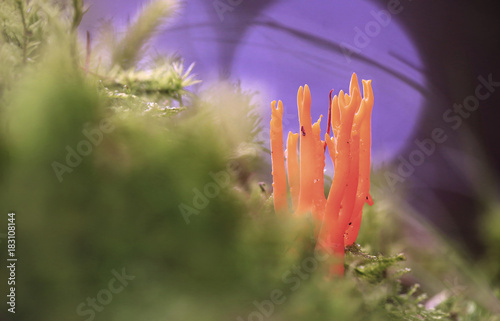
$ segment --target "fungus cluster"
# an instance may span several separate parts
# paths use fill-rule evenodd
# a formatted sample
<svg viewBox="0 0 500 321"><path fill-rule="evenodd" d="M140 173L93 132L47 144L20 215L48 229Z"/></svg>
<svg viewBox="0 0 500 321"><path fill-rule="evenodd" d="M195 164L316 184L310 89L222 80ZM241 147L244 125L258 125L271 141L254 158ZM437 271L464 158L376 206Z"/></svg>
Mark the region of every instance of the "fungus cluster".
<svg viewBox="0 0 500 321"><path fill-rule="evenodd" d="M325 140L321 140L320 117L316 123L312 124L311 115L311 94L308 86L298 88L297 100L300 128L299 133L288 132L285 152L283 146L283 127L282 123L283 105L281 101L271 103L272 113L270 130L271 142L274 208L277 214L302 216L310 213L315 223L314 233L317 250L331 252L340 259L341 264L334 264L330 272L335 275L343 274L343 262L345 247L353 244L358 236L364 203L373 204L369 191L370 186L371 142L371 115L373 104L373 93L370 80L363 80L363 98L361 94L356 74L352 75L348 94L341 91L332 98L330 93L329 112ZM325 196L324 175L326 148L334 164L334 176L327 196ZM288 204L288 186L290 192L291 208Z"/></svg>

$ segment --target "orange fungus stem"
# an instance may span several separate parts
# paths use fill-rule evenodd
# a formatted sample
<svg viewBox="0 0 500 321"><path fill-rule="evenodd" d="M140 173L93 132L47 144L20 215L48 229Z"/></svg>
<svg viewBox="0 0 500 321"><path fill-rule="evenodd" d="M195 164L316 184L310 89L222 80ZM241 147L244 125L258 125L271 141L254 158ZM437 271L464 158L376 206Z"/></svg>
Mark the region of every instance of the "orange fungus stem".
<svg viewBox="0 0 500 321"><path fill-rule="evenodd" d="M272 112L270 127L272 163L274 206L276 212L287 212L287 189L286 180L285 161L283 147L283 128L282 123L283 109L283 105L281 101L278 102L278 106L276 109L276 101L271 102Z"/></svg>

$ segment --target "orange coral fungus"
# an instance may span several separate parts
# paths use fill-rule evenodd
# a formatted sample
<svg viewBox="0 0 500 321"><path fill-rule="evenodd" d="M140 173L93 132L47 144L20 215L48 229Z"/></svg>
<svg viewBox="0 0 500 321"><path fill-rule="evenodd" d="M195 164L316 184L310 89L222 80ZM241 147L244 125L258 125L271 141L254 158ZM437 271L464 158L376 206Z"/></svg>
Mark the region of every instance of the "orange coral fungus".
<svg viewBox="0 0 500 321"><path fill-rule="evenodd" d="M300 130L298 134L289 133L287 141L287 171L293 210L296 216L311 213L315 223L316 248L334 254L343 262L345 246L354 244L359 231L364 203L373 204L369 191L370 184L371 116L373 104L373 93L370 80L363 80L363 99L361 95L356 74L352 74L349 93L341 92L332 98L330 93L330 102L325 141L320 140L320 119L312 125L311 116L311 97L308 85L300 87L297 96ZM285 162L285 155L283 151L283 128L282 123L283 103L272 101L271 142L274 197L275 212L288 213ZM324 185L325 147L327 147L335 168L335 172L327 198L325 198ZM338 275L343 273L343 263L332 266L331 272ZM297 151L299 139L300 161ZM330 125L334 136L330 137Z"/></svg>

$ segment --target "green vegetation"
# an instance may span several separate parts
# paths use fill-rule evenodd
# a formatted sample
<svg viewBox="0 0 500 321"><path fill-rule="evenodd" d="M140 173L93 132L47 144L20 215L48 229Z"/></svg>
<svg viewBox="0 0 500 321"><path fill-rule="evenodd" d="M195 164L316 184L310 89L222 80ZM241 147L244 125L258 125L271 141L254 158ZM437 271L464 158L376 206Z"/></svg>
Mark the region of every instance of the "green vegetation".
<svg viewBox="0 0 500 321"><path fill-rule="evenodd" d="M16 212L17 238L16 318L20 320L117 320L258 320L260 316L266 320L498 320L499 250L498 207L493 207L485 221L485 240L492 245L484 262L469 263L434 232L427 232L425 245L417 246L412 238L412 228L431 230L392 200L397 196L375 192L376 205L366 208L358 244L347 251L345 278L325 280L330 258L319 258L311 251L309 223L296 219L285 220L276 218L260 172L269 172L268 155L260 134L260 120L253 100L255 93L243 91L238 84L218 84L197 93L192 86L199 81L179 57L167 56L144 64L145 46L160 25L176 14L177 1L154 1L144 8L120 39L111 25L103 26L102 42L79 43L76 30L85 10L82 1L3 0L0 5L0 210L3 227L8 212ZM109 292L120 283L110 283L123 268L130 277L119 292ZM11 317L6 305L0 311L1 320ZM8 279L7 270L0 269L1 283ZM0 238L3 260L6 240ZM98 298L94 304L87 298Z"/></svg>

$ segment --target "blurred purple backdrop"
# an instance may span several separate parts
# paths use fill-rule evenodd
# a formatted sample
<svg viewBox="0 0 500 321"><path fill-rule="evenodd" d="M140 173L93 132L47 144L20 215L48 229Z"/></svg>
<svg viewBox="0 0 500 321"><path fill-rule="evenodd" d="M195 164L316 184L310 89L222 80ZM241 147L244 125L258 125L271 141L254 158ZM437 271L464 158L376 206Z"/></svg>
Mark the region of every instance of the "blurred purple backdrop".
<svg viewBox="0 0 500 321"><path fill-rule="evenodd" d="M354 1L244 1L234 6L227 4L241 1L220 1L230 7L216 6L217 1L198 0L186 2L179 16L158 35L151 47L160 52L178 52L187 63L196 62L195 72L207 83L220 77L241 80L243 88L259 90L265 127L270 120L269 101L281 99L285 105L286 115L285 130L298 131L298 119L296 115L296 95L298 87L307 83L311 88L313 104L313 120L328 113L328 94L330 90L348 89L351 73L356 72L361 79L372 79L376 99L373 116L373 147L374 163L389 162L408 140L418 120L423 98L424 79L418 51L404 31L395 20L395 15L371 2L358 0ZM89 2L91 6L81 26L81 30L94 33L100 19L107 17L122 25L132 17L143 1L137 0L122 1L110 0ZM352 48L359 48L359 52L343 54L342 47ZM322 118L322 129L326 128L326 118ZM396 8L401 11L405 9L402 3Z"/></svg>

